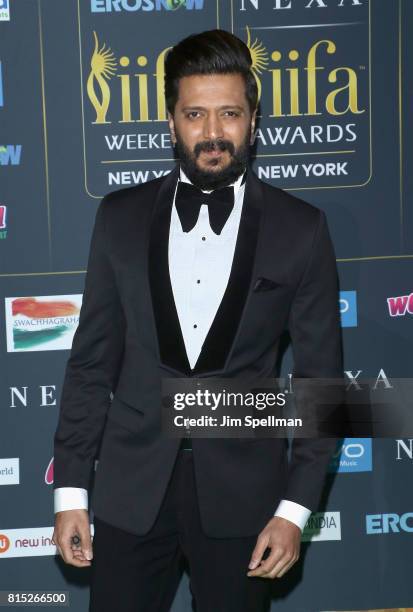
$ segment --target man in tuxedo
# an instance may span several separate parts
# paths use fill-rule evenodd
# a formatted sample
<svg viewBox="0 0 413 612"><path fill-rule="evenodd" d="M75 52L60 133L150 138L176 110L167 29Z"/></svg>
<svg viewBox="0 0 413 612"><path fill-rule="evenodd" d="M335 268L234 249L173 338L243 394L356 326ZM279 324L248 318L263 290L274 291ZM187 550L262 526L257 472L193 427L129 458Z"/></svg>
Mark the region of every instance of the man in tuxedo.
<svg viewBox="0 0 413 612"><path fill-rule="evenodd" d="M294 439L289 462L286 439L267 437L239 438L176 438L166 435L161 426L161 382L169 378L202 378L267 379L275 376L281 333L289 329L294 359L294 376L304 378L341 377L342 367L336 260L324 211L260 180L246 164L254 135L258 95L248 47L237 37L220 29L187 37L170 50L165 62L165 92L170 133L179 161L168 175L141 185L107 194L98 208L90 248L82 308L65 375L55 440L55 542L66 563L79 567L91 566L90 612L169 611L182 571L182 559L188 560L190 586L199 612L263 612L269 609L272 579L282 577L299 558L300 536L309 514L318 508L328 462L336 442L332 439ZM94 524L93 551L89 527L88 494L91 489ZM93 489L90 483L98 457ZM71 539L80 536L78 547Z"/></svg>

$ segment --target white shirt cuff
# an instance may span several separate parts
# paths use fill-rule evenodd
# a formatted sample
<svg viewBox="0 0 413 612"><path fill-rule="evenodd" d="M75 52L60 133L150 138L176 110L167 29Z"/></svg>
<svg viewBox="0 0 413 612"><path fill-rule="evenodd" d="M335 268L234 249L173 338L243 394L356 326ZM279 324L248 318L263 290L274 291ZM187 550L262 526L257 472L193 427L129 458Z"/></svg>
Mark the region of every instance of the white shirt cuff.
<svg viewBox="0 0 413 612"><path fill-rule="evenodd" d="M59 487L54 490L54 512L79 509L88 509L88 492L85 488L69 487Z"/></svg>
<svg viewBox="0 0 413 612"><path fill-rule="evenodd" d="M274 515L281 517L290 521L297 525L302 532L307 521L311 514L311 510L295 502L283 499L280 502Z"/></svg>

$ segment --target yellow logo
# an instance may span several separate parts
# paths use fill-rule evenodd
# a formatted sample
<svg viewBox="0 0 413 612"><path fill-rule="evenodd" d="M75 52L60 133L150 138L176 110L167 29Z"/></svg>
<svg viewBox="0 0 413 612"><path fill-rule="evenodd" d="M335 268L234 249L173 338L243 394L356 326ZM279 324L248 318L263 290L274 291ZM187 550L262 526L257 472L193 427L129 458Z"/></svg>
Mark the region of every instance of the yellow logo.
<svg viewBox="0 0 413 612"><path fill-rule="evenodd" d="M333 57L337 50L336 45L332 40L326 39L318 40L307 50L303 52L296 49L281 51L276 49L269 53L261 42L256 39L252 43L250 28L246 26L247 44L252 57L251 71L257 81L259 100L264 86L268 90L264 112L269 117L290 117L322 115L326 113L333 116L364 113L366 109L360 109L358 105L358 75L355 69L347 66L341 66L330 69L321 64L322 53ZM93 32L94 40L94 48L90 64L91 68L87 81L87 94L95 112L94 124L103 124L112 123L107 118L110 109L111 115L118 123L158 122L166 120L166 107L164 93L164 58L170 47L163 49L156 58L154 72L148 71L148 57L144 55L137 56L135 61L139 71L134 73L133 58L121 56L118 62L110 47L100 46L96 32ZM111 89L114 75L118 79L120 99L120 106L117 100L111 104ZM149 92L152 87L156 96L156 105L151 104L151 117L149 113ZM324 90L329 92L323 96L320 92L319 80L324 79ZM305 96L299 95L305 87ZM300 99L304 99L306 104L300 103Z"/></svg>
<svg viewBox="0 0 413 612"><path fill-rule="evenodd" d="M105 50L105 44L99 49L98 39L95 31L93 32L95 43L94 51L91 60L91 69L87 83L87 92L90 100L96 112L96 120L92 123L111 123L106 121L106 117L110 102L111 92L107 81L116 73L116 67L117 63L113 53L110 48ZM96 91L95 82L99 89L99 92Z"/></svg>
<svg viewBox="0 0 413 612"><path fill-rule="evenodd" d="M266 69L269 63L268 59L268 55L263 44L256 39L251 45L251 35L250 30L248 26L246 26L247 34L247 45L251 55L252 63L251 70L254 76L257 83L258 91L258 102L261 97L262 86L261 88L261 81L258 75L262 73L264 69Z"/></svg>

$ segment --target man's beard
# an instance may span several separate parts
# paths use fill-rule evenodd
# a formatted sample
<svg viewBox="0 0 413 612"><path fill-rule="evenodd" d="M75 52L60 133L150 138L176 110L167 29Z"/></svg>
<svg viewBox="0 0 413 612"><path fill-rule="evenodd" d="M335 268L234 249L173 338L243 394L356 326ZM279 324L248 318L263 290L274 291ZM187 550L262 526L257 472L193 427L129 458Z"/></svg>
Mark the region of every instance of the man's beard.
<svg viewBox="0 0 413 612"><path fill-rule="evenodd" d="M193 152L188 148L176 132L176 151L180 159L181 165L183 170L191 182L199 188L206 190L212 190L227 186L234 182L243 173L246 168L249 155L249 134L247 133L245 138L241 145L236 149L231 141L222 139L203 141L195 145ZM215 147L222 151L227 150L230 156L230 163L221 170L212 171L200 169L197 165L196 161L202 151L208 151L215 148Z"/></svg>

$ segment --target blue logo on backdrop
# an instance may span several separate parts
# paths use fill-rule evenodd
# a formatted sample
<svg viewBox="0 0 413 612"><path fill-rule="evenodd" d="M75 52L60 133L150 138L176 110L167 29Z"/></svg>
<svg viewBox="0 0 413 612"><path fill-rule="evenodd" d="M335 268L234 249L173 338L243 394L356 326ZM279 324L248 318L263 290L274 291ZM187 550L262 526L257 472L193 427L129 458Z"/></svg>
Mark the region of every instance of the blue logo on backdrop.
<svg viewBox="0 0 413 612"><path fill-rule="evenodd" d="M19 165L21 156L22 145L0 145L0 165Z"/></svg>
<svg viewBox="0 0 413 612"><path fill-rule="evenodd" d="M340 305L341 323L342 327L357 327L358 323L357 318L357 292L353 290L354 291L340 291Z"/></svg>
<svg viewBox="0 0 413 612"><path fill-rule="evenodd" d="M3 87L2 68L2 63L0 60L0 107L2 107L4 106Z"/></svg>
<svg viewBox="0 0 413 612"><path fill-rule="evenodd" d="M0 0L0 21L10 21L10 17L9 0Z"/></svg>
<svg viewBox="0 0 413 612"><path fill-rule="evenodd" d="M346 438L339 443L329 465L329 472L337 472L341 473L348 472L359 472L372 471L372 440L369 438Z"/></svg>
<svg viewBox="0 0 413 612"><path fill-rule="evenodd" d="M366 533L370 535L373 534L384 534L406 532L413 533L413 512L407 512L401 515L394 513L366 515Z"/></svg>
<svg viewBox="0 0 413 612"><path fill-rule="evenodd" d="M95 13L98 12L119 12L124 11L133 12L141 10L145 12L152 11L162 11L160 10L174 11L180 8L183 8L187 10L202 10L204 6L204 0L91 0L91 11Z"/></svg>

